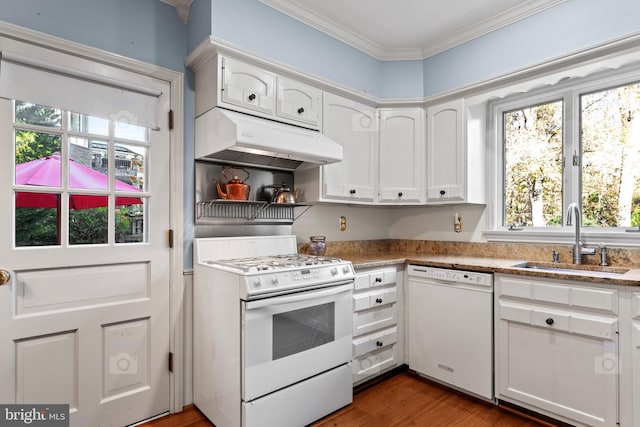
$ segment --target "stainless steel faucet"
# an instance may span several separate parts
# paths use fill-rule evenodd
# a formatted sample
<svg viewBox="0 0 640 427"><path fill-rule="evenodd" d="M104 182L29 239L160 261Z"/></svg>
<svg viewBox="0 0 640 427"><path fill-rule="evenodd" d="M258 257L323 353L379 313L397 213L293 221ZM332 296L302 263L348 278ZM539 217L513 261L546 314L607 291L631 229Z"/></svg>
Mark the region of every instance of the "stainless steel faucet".
<svg viewBox="0 0 640 427"><path fill-rule="evenodd" d="M582 246L581 237L581 214L579 206L577 203L572 203L568 206L566 225L569 226L573 225L574 220L575 222L575 242L573 248L573 264L582 264L582 255L594 255L596 252L595 248L587 248Z"/></svg>

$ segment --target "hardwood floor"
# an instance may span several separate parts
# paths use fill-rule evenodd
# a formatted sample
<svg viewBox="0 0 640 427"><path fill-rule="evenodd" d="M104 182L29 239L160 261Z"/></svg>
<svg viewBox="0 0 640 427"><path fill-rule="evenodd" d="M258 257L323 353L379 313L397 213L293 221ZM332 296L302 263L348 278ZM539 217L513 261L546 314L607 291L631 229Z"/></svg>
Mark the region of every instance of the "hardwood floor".
<svg viewBox="0 0 640 427"><path fill-rule="evenodd" d="M515 413L501 407L486 403L422 379L407 372L403 372L356 393L352 404L314 423L311 427L365 427L418 426L449 427L453 426L468 427L537 427L555 425ZM193 405L189 405L182 413L172 415L146 423L142 427L208 427L213 426Z"/></svg>

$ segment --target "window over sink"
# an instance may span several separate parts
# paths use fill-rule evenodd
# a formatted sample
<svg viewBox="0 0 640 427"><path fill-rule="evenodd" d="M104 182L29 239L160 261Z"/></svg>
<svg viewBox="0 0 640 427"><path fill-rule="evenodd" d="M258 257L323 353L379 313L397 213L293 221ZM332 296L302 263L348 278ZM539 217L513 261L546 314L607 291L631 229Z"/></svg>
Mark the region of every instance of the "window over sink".
<svg viewBox="0 0 640 427"><path fill-rule="evenodd" d="M640 230L640 172L637 167L640 161L640 65L631 65L612 70L602 71L586 76L555 78L556 84L547 84L540 88L489 102L490 127L489 152L493 152L496 172L492 185L494 194L487 235L489 240L506 240L564 242L571 231L566 225L567 206L571 203L578 203L582 213L582 224L588 240L594 243L626 243L634 245L640 244L640 233L628 233Z"/></svg>

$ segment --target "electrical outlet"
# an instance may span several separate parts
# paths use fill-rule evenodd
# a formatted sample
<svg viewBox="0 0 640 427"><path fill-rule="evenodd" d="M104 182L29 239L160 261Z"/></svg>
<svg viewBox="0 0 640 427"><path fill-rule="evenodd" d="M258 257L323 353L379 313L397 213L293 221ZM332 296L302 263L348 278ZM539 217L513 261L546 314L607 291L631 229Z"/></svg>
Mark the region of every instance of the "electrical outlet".
<svg viewBox="0 0 640 427"><path fill-rule="evenodd" d="M340 231L346 231L347 225L347 220L345 216L341 216L340 215L339 220Z"/></svg>

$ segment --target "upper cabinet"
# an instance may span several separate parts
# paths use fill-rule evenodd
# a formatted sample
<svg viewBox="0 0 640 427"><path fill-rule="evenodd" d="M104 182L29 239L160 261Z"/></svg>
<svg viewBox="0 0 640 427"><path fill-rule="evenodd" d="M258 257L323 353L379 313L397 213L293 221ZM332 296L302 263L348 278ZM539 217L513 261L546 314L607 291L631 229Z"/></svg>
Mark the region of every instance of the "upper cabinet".
<svg viewBox="0 0 640 427"><path fill-rule="evenodd" d="M424 110L419 108L401 108L397 109L379 109L379 164L378 201L382 203L417 203L424 202L425 158L425 149Z"/></svg>
<svg viewBox="0 0 640 427"><path fill-rule="evenodd" d="M276 75L256 67L232 59L221 57L222 71L222 84L220 90L221 102L251 112L259 112L271 116L275 114L276 94Z"/></svg>
<svg viewBox="0 0 640 427"><path fill-rule="evenodd" d="M352 202L374 202L375 194L377 157L376 146L376 109L367 106L329 93L325 93L323 107L323 133L343 146L343 162L322 166L322 199L346 200Z"/></svg>
<svg viewBox="0 0 640 427"><path fill-rule="evenodd" d="M466 112L463 98L427 108L427 202L436 204L455 203L485 203L484 175L484 167L485 151L480 144L471 144L469 140L468 127L477 125L476 121L471 121Z"/></svg>
<svg viewBox="0 0 640 427"><path fill-rule="evenodd" d="M277 79L277 104L276 115L283 120L289 120L309 127L320 128L322 117L322 105L323 93L320 89L312 87L294 80L279 76Z"/></svg>
<svg viewBox="0 0 640 427"><path fill-rule="evenodd" d="M424 110L420 108L376 109L336 95L325 93L323 107L323 133L343 146L343 162L323 166L318 170L305 170L296 172L296 184L303 189L305 202L326 201L360 204L412 204L423 203L425 199L424 183L425 151Z"/></svg>
<svg viewBox="0 0 640 427"><path fill-rule="evenodd" d="M224 56L218 55L199 65L196 71L196 117L214 107L219 106L233 110L316 130L320 129L322 122L322 104L323 92L319 89L248 63Z"/></svg>

